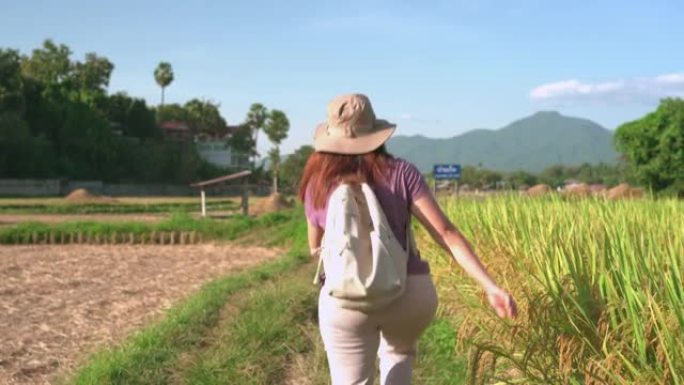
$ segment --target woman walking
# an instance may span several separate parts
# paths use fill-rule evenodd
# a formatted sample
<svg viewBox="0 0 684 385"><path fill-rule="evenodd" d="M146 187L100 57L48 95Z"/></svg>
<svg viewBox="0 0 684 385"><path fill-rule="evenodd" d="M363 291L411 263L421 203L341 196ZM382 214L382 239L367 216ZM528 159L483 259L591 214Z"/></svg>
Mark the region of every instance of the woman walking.
<svg viewBox="0 0 684 385"><path fill-rule="evenodd" d="M325 279L319 298L319 327L326 351L333 385L373 384L375 360L379 356L381 381L382 385L401 385L410 383L418 339L434 317L437 306L437 294L431 278L428 262L422 260L418 251L407 243L411 215L415 216L431 235L484 290L493 309L501 317L514 317L517 313L515 300L494 282L473 251L466 240L440 209L420 172L410 162L390 156L383 146L397 127L386 121L376 119L370 102L366 96L359 94L338 96L328 105L328 120L316 128L314 139L315 153L309 158L300 182L299 197L304 202L308 226L309 245L313 256L318 256L325 229L328 198L339 184L367 184L371 187L381 206L394 236L408 253L407 274L403 293L379 311L367 312L341 307L326 288Z"/></svg>

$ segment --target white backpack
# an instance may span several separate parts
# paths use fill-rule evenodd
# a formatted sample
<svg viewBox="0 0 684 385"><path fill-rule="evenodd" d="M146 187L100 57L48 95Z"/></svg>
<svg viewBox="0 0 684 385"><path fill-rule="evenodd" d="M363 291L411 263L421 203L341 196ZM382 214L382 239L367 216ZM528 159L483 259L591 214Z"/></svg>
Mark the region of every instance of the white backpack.
<svg viewBox="0 0 684 385"><path fill-rule="evenodd" d="M390 303L402 294L405 288L407 272L408 251L413 245L410 229L410 219L407 228L407 251L402 247L395 237L384 212L370 186L364 183L360 185L343 184L336 188L328 200L325 231L321 246L321 253L314 283L318 283L321 265L324 264L325 278L324 290L344 308L369 312L380 309Z"/></svg>

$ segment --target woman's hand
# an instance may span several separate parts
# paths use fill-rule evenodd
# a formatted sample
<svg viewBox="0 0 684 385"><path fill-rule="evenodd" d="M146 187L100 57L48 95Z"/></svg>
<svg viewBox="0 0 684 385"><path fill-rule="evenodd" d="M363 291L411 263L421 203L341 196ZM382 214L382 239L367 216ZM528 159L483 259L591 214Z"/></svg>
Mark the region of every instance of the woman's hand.
<svg viewBox="0 0 684 385"><path fill-rule="evenodd" d="M498 287L486 291L488 301L491 306L495 311L498 316L502 318L515 318L517 315L517 305L513 297L509 293Z"/></svg>

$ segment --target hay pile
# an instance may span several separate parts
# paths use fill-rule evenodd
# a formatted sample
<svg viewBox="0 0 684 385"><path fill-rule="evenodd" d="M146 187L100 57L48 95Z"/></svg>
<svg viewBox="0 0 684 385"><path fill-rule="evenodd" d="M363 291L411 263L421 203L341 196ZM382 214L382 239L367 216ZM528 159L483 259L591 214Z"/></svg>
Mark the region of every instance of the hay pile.
<svg viewBox="0 0 684 385"><path fill-rule="evenodd" d="M588 197L591 193L590 187L585 183L580 183L578 184L573 184L568 186L565 190L565 195L571 197Z"/></svg>
<svg viewBox="0 0 684 385"><path fill-rule="evenodd" d="M273 212L277 212L283 210L288 209L293 207L293 202L289 201L283 194L279 193L274 193L255 204L253 208L250 207L250 211L256 214L260 214Z"/></svg>
<svg viewBox="0 0 684 385"><path fill-rule="evenodd" d="M532 196L541 196L546 195L552 192L552 191L551 187L545 184L539 184L532 187L527 190L527 195Z"/></svg>
<svg viewBox="0 0 684 385"><path fill-rule="evenodd" d="M589 189L592 195L597 196L605 196L607 193L608 189L605 185L601 184L593 184L589 186Z"/></svg>
<svg viewBox="0 0 684 385"><path fill-rule="evenodd" d="M93 202L100 203L114 203L117 201L110 197L98 195L86 189L80 188L75 190L70 193L64 198L66 202L79 203L89 203Z"/></svg>
<svg viewBox="0 0 684 385"><path fill-rule="evenodd" d="M633 187L626 183L623 183L609 190L607 194L608 199L614 200L634 198L642 198L644 195L644 190L637 187Z"/></svg>

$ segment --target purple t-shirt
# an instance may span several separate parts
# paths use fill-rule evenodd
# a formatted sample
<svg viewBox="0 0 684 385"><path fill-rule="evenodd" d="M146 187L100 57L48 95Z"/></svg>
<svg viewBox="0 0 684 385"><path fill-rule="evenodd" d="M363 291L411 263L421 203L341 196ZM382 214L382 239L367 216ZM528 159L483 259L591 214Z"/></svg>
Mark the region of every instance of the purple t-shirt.
<svg viewBox="0 0 684 385"><path fill-rule="evenodd" d="M429 189L422 175L414 165L402 159L396 158L390 160L387 174L384 179L372 187L382 207L395 237L406 250L406 233L407 223L411 218L410 207L412 203L430 193ZM310 194L306 194L305 201L305 211L307 219L321 228L325 228L327 208L314 209ZM430 270L427 262L420 259L420 253L416 250L409 253L407 269L408 274L428 274Z"/></svg>

